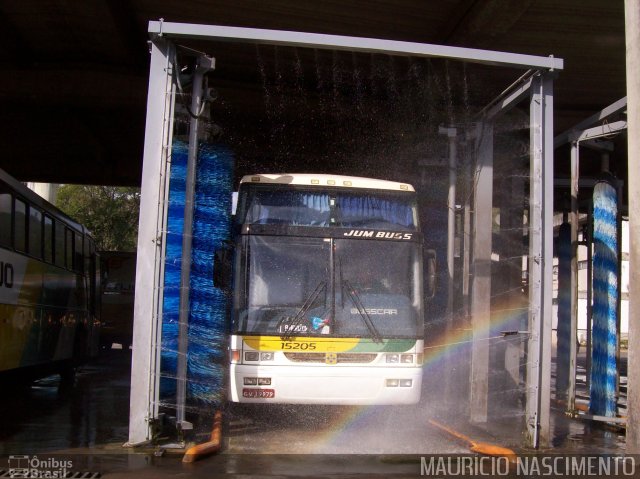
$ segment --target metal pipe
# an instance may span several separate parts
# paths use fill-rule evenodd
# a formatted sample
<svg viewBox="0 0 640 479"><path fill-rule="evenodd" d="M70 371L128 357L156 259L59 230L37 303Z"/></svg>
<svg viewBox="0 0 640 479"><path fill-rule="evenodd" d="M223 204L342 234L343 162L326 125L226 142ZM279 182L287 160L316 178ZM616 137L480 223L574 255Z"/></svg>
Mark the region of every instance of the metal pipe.
<svg viewBox="0 0 640 479"><path fill-rule="evenodd" d="M188 328L190 305L189 301L192 241L193 217L199 133L199 115L201 108L204 76L212 67L212 59L203 55L198 58L197 65L193 75L188 157L187 167L183 230L180 288L180 302L177 371L176 421L183 429L192 427L185 420L186 387L187 375Z"/></svg>
<svg viewBox="0 0 640 479"><path fill-rule="evenodd" d="M439 127L439 134L446 134L449 140L448 144L449 148L449 185L447 205L448 211L448 217L447 258L448 280L448 288L447 317L450 324L453 320L454 273L455 223L456 191L457 174L456 176L457 156L456 142L457 130L453 127Z"/></svg>
<svg viewBox="0 0 640 479"><path fill-rule="evenodd" d="M577 359L577 334L578 322L577 318L578 294L578 263L577 259L578 247L578 240L577 236L579 217L578 195L579 191L579 142L572 143L571 156L571 206L570 229L571 254L570 275L570 325L569 348L569 379L567 395L568 397L568 406L571 411L575 406Z"/></svg>

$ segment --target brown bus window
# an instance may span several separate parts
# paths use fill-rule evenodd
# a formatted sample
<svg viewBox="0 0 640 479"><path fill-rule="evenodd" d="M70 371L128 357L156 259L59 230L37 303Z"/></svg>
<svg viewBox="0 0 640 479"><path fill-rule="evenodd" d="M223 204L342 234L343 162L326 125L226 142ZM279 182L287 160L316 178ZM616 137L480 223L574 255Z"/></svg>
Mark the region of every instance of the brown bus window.
<svg viewBox="0 0 640 479"><path fill-rule="evenodd" d="M42 258L42 213L34 207L29 207L29 225L28 229L29 233L28 248L28 253L37 258Z"/></svg>
<svg viewBox="0 0 640 479"><path fill-rule="evenodd" d="M12 227L12 197L10 193L2 191L2 186L0 186L0 246L11 247Z"/></svg>
<svg viewBox="0 0 640 479"><path fill-rule="evenodd" d="M26 212L27 208L26 203L18 199L15 199L14 208L14 247L17 251L26 252Z"/></svg>
<svg viewBox="0 0 640 479"><path fill-rule="evenodd" d="M66 238L66 259L65 264L66 268L70 270L73 269L74 248L73 239L73 232L67 228L65 236Z"/></svg>
<svg viewBox="0 0 640 479"><path fill-rule="evenodd" d="M65 265L65 231L64 226L61 222L57 221L55 223L55 263L57 266L64 267Z"/></svg>
<svg viewBox="0 0 640 479"><path fill-rule="evenodd" d="M54 242L53 219L45 214L44 219L43 242L43 247L44 259L46 262L53 263L54 259L53 253L54 251Z"/></svg>
<svg viewBox="0 0 640 479"><path fill-rule="evenodd" d="M73 267L75 271L82 273L83 271L83 245L82 238L81 234L75 232L75 239L74 244L75 248L74 257L74 263Z"/></svg>

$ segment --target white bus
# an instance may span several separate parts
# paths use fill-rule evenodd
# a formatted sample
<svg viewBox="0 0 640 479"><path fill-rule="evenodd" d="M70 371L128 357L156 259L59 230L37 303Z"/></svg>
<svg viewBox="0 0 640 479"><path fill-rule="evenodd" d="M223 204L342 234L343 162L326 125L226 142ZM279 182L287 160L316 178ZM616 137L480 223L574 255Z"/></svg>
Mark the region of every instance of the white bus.
<svg viewBox="0 0 640 479"><path fill-rule="evenodd" d="M301 174L243 176L239 188L232 261L219 252L218 261L233 265L233 307L230 337L229 398L231 402L353 405L376 404L414 404L420 399L423 343L423 241L418 222L416 193L410 184L355 177ZM216 264L217 285L225 285L222 266Z"/></svg>

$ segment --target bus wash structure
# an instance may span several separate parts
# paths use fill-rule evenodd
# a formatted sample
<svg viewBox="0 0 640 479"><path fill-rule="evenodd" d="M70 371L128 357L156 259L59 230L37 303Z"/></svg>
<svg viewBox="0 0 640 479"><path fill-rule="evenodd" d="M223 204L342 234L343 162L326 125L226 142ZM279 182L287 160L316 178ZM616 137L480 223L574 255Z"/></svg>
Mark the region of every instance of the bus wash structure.
<svg viewBox="0 0 640 479"><path fill-rule="evenodd" d="M28 380L59 372L64 378L72 375L75 366L98 354L99 326L99 267L94 242L87 229L70 218L0 169L0 378L23 379Z"/></svg>
<svg viewBox="0 0 640 479"><path fill-rule="evenodd" d="M239 189L233 250L217 252L216 284L229 287L232 269L233 300L230 342L229 397L231 402L352 405L371 404L414 404L420 400L424 325L423 310L423 238L419 228L415 189L407 184L355 177L300 174L244 176Z"/></svg>

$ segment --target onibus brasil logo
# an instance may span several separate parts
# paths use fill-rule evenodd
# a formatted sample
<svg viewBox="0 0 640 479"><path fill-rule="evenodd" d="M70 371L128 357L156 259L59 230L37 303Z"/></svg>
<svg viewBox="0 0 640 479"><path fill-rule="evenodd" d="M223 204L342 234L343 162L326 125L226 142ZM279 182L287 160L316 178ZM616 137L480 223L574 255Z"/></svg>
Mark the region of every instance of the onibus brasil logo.
<svg viewBox="0 0 640 479"><path fill-rule="evenodd" d="M64 460L53 458L40 459L38 456L16 455L11 455L8 460L9 472L9 478L64 478L70 476L70 471L73 466L73 461L69 460Z"/></svg>

